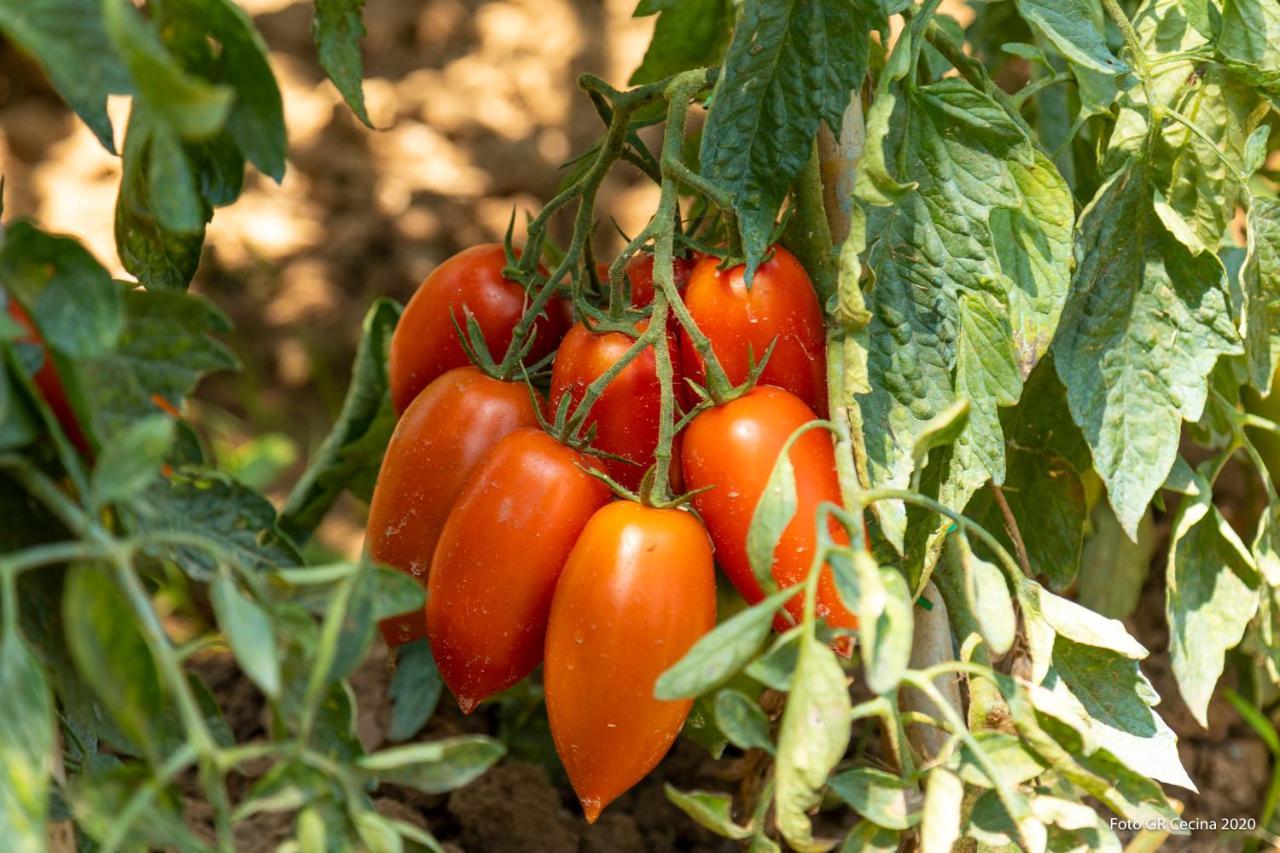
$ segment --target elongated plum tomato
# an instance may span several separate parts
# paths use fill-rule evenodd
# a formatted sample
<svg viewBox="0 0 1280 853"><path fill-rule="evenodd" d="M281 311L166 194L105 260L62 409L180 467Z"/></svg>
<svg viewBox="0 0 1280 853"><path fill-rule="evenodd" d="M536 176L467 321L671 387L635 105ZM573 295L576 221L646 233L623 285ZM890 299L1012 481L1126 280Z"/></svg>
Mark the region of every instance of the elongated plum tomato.
<svg viewBox="0 0 1280 853"><path fill-rule="evenodd" d="M678 734L692 705L691 700L663 701L653 697L657 676L679 660L715 623L716 601L713 559L706 532L690 512L674 509L654 509L623 500L605 506L593 516L575 545L555 592L546 640L545 697L553 740L589 822L594 822L603 808L641 779L661 760Z"/></svg>
<svg viewBox="0 0 1280 853"><path fill-rule="evenodd" d="M750 565L746 544L753 515L787 439L801 426L816 419L815 413L796 396L773 386L757 386L743 396L697 415L685 430L681 459L686 488L697 491L692 502L705 523L715 545L717 562L749 605L760 601L764 596ZM797 510L776 547L772 575L781 588L802 582L808 573L817 543L815 513L821 502L841 503L833 447L825 429L811 429L795 442L789 454L795 473ZM818 581L817 612L831 627L853 629L858 619L844 607L835 586L830 567L824 567ZM803 596L798 594L785 607L797 622L803 617ZM849 537L834 520L830 529L833 540L846 545ZM774 626L782 630L787 623L780 615Z"/></svg>
<svg viewBox="0 0 1280 853"><path fill-rule="evenodd" d="M588 457L564 445L538 429L520 429L505 437L486 455L467 482L442 531L428 579L427 632L440 674L466 714L484 699L520 681L541 662L547 621L555 586L575 541L592 515L612 497L608 487L582 470L590 464Z"/></svg>
<svg viewBox="0 0 1280 853"><path fill-rule="evenodd" d="M695 267L684 297L689 312L707 338L731 381L736 384L747 380L751 353L758 363L775 337L777 342L758 383L787 389L824 418L827 412L825 338L822 314L811 280L796 258L780 245L772 247L772 256L758 268L749 289L745 281L745 267L741 265L720 271L716 257L703 258ZM682 362L688 375L699 383L705 383L705 367L687 335L682 336Z"/></svg>
<svg viewBox="0 0 1280 853"><path fill-rule="evenodd" d="M513 329L523 315L529 297L521 286L501 275L507 260L502 245L484 244L469 248L449 258L428 275L407 305L391 340L388 368L393 404L398 412L403 412L421 390L446 371L469 363L454 326L454 318L463 330L467 329L464 306L474 315L492 356L500 361L511 341ZM556 298L534 324L535 340L527 361L534 362L553 352L572 320L563 300Z"/></svg>
<svg viewBox="0 0 1280 853"><path fill-rule="evenodd" d="M416 578L424 587L436 544L449 513L470 475L486 452L514 430L538 425L534 402L525 384L494 380L472 366L447 371L419 394L401 418L386 451L371 502L367 531L367 546L371 556ZM385 641L393 647L426 636L425 609L384 620L381 626Z"/></svg>
<svg viewBox="0 0 1280 853"><path fill-rule="evenodd" d="M93 454L88 440L79 423L71 406L53 360L52 355L28 313L12 296L7 296L7 308L9 315L29 333L24 342L41 345L43 353L43 360L40 368L33 377L33 382L49 406L67 438L82 456L89 457Z"/></svg>
<svg viewBox="0 0 1280 853"><path fill-rule="evenodd" d="M596 448L626 458L631 463L610 459L601 460L606 471L616 481L633 490L638 488L647 469L653 462L659 436L661 393L657 372L657 355L653 347L647 347L612 380L594 403L587 423L596 425L596 434L593 443ZM592 333L582 322L573 326L560 345L553 367L551 386L551 408L553 412L567 393L575 406L581 402L589 385L615 365L634 343L634 339L620 332ZM636 327L639 334L648 328L648 320L641 320ZM677 370L674 378L675 388L680 388L681 381ZM668 337L674 360L678 355L672 344L673 336Z"/></svg>
<svg viewBox="0 0 1280 853"><path fill-rule="evenodd" d="M651 252L644 251L633 254L624 269L631 285L631 302L638 307L643 307L652 303L655 289L654 272L655 255ZM695 262L692 258L677 256L673 258L674 280L678 291L683 293L686 286L695 267Z"/></svg>

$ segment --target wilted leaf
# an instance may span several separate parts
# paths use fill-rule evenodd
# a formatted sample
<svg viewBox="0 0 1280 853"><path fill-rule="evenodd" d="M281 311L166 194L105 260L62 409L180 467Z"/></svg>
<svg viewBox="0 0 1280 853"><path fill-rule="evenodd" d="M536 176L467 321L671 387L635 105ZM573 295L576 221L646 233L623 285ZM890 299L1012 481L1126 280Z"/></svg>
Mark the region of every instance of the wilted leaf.
<svg viewBox="0 0 1280 853"><path fill-rule="evenodd" d="M1166 609L1170 630L1170 654L1173 672L1184 700L1196 720L1207 727L1207 711L1212 692L1223 669L1225 653L1239 643L1259 604L1259 579L1248 550L1212 503L1207 488L1205 494L1195 499L1185 498L1174 521L1167 571Z"/></svg>
<svg viewBox="0 0 1280 853"><path fill-rule="evenodd" d="M700 825L722 837L738 840L746 839L752 835L752 831L735 823L732 817L733 798L729 795L711 792L697 791L683 792L668 784L664 788L667 799L678 808Z"/></svg>
<svg viewBox="0 0 1280 853"><path fill-rule="evenodd" d="M830 779L831 790L859 814L878 825L888 829L905 830L915 826L920 820L920 809L924 801L917 786L883 771L867 768L859 768L840 773Z"/></svg>
<svg viewBox="0 0 1280 853"><path fill-rule="evenodd" d="M1001 656L1011 648L1016 633L1017 619L1004 574L997 566L978 557L969 546L967 538L958 539L961 554L965 593L970 609L980 628L982 636L994 656Z"/></svg>
<svg viewBox="0 0 1280 853"><path fill-rule="evenodd" d="M1193 255L1167 231L1153 210L1151 188L1142 165L1130 165L1107 182L1083 214L1073 293L1063 313L1062 330L1054 344L1055 365L1067 389L1072 416L1085 435L1119 522L1132 539L1154 493L1160 488L1176 458L1182 421L1199 419L1207 397L1207 378L1220 355L1241 353L1238 335L1231 321L1225 275L1218 259L1209 253Z"/></svg>
<svg viewBox="0 0 1280 853"><path fill-rule="evenodd" d="M843 673L833 651L809 635L801 635L793 681L779 731L775 775L775 804L777 825L787 842L800 853L829 849L832 843L815 839L807 812L819 802L829 774L842 757L849 741L852 706Z"/></svg>

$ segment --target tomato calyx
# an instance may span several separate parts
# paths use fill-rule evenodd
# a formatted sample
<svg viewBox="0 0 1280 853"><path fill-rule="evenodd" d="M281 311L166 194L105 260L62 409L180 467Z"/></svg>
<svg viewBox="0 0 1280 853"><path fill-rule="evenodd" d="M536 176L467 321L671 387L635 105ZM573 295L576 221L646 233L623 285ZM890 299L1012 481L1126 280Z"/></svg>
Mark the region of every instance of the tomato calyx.
<svg viewBox="0 0 1280 853"><path fill-rule="evenodd" d="M746 379L738 385L732 384L723 370L707 371L707 383L705 387L688 377L685 381L699 399L699 403L695 405L681 422L680 426L686 425L696 412L715 406L723 406L749 393L758 383L777 344L776 336L770 343L761 359L757 363L753 351L748 351L748 371Z"/></svg>

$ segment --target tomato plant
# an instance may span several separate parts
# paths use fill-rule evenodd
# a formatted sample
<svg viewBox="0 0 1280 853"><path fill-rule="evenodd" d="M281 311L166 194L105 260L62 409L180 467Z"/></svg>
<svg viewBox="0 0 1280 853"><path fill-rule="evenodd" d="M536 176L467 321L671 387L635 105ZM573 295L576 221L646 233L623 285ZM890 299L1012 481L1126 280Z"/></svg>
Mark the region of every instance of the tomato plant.
<svg viewBox="0 0 1280 853"><path fill-rule="evenodd" d="M684 510L651 508L620 500L595 512L576 541L556 590L546 634L546 700L552 735L589 822L594 822L603 808L651 771L678 736L692 702L657 700L652 693L657 678L715 624L716 600L712 554L706 532L692 515Z"/></svg>
<svg viewBox="0 0 1280 853"><path fill-rule="evenodd" d="M644 0L656 34L626 89L584 73L578 86L604 130L569 161L544 205L435 268L408 302L371 301L346 395L329 432L278 502L242 481L209 437L231 418L212 393L186 404L208 374L235 369L219 276L200 272L208 223L245 191L247 169L280 183L288 166L283 98L255 20L231 0L0 0L0 34L28 57L122 168L113 224L119 281L79 241L6 216L0 234L0 662L0 837L13 849L44 850L53 836L104 849L235 849L254 814L288 809L286 849L437 849L462 837L441 813L413 822L382 802L403 786L434 796L472 781L507 752L566 771L589 819L648 774L681 736L722 762L697 782L663 771L665 798L708 830L753 849L1119 849L1118 821L1148 828L1134 843L1148 845L1206 807L1194 786L1215 781L1184 738L1229 704L1231 738L1249 729L1274 746L1280 678L1280 493L1266 465L1280 324L1279 17L1273 0L1017 0L1007 3L845 0ZM319 0L311 27L317 60L360 122L371 125L361 84L362 4ZM361 702L350 677L372 652L380 622L397 632L386 742L356 738ZM656 186L656 202L637 232L617 238L601 190L618 169ZM327 552L329 516L344 493L371 507L363 557ZM231 730L213 670L261 700L261 726ZM445 684L465 709L512 686L449 738L456 716L425 729ZM1280 830L1276 796L1259 796L1255 832L1229 841L1255 850ZM742 595L716 624L715 564ZM1156 689L1179 692L1187 714L1164 715ZM117 135L108 98L128 115ZM391 241L417 226L387 221Z"/></svg>
<svg viewBox="0 0 1280 853"><path fill-rule="evenodd" d="M583 470L591 465L587 458L538 429L521 429L498 442L475 469L444 524L429 574L427 617L428 634L440 674L467 714L482 700L526 677L541 661L547 622L555 586L574 543L594 512L611 497L607 486Z"/></svg>
<svg viewBox="0 0 1280 853"><path fill-rule="evenodd" d="M487 452L513 431L538 426L538 403L525 385L493 379L471 366L448 371L428 385L403 412L384 454L377 483L370 501L367 544L371 558L414 576L425 588L432 557L446 520L469 476ZM382 623L383 637L389 645L399 645L426 636L426 611L419 610Z"/></svg>

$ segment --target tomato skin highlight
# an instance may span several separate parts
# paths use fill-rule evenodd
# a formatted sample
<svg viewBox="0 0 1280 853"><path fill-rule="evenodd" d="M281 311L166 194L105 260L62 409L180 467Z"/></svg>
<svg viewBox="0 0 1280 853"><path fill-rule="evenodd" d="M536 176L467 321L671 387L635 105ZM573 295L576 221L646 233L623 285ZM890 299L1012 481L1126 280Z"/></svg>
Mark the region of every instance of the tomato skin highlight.
<svg viewBox="0 0 1280 853"><path fill-rule="evenodd" d="M22 305L10 295L7 300L7 309L10 316L28 332L25 342L40 345L43 353L42 365L32 378L37 389L54 414L68 440L82 456L88 459L92 457L92 449L69 401L53 360L52 354L30 316Z"/></svg>
<svg viewBox="0 0 1280 853"><path fill-rule="evenodd" d="M473 470L488 451L513 430L538 426L534 402L525 384L495 380L472 366L447 371L420 393L403 414L388 445L370 505L366 542L371 557L413 576L425 586L434 551L445 521ZM389 647L426 637L426 609L384 620L380 627Z"/></svg>
<svg viewBox="0 0 1280 853"><path fill-rule="evenodd" d="M440 674L465 713L469 713L480 701L522 680L542 661L546 628L554 590L575 541L593 514L613 497L607 486L581 469L591 464L586 456L562 444L539 429L518 429L496 444L476 468L447 519L439 539L428 582L427 628L429 640Z"/></svg>
<svg viewBox="0 0 1280 853"><path fill-rule="evenodd" d="M721 272L718 258L706 257L696 265L685 294L685 302L694 321L707 338L731 382L739 385L749 377L749 352L759 362L773 340L777 342L758 383L780 387L794 394L823 418L827 415L825 335L822 312L812 282L798 260L782 246L773 246L771 258L759 266L749 290L745 282L745 266L740 265ZM705 385L705 366L687 334L682 336L682 362L688 376Z"/></svg>
<svg viewBox="0 0 1280 853"><path fill-rule="evenodd" d="M445 371L470 364L454 326L454 317L465 333L467 327L464 306L474 315L492 356L500 362L510 343L514 327L520 321L530 297L519 284L501 276L507 259L500 244L481 244L453 255L428 275L408 303L394 333L390 347L388 369L393 403L398 413L404 412L417 394ZM532 364L552 352L572 321L563 299L553 298L546 311L534 322L535 341L526 361Z"/></svg>
<svg viewBox="0 0 1280 853"><path fill-rule="evenodd" d="M602 809L646 775L662 759L678 735L693 701L660 701L652 695L657 676L680 659L697 640L714 627L716 615L714 564L707 534L689 511L651 508L630 501L616 501L594 514L574 547L555 592L547 634L544 676L547 711L554 742L589 822L594 822Z"/></svg>
<svg viewBox="0 0 1280 853"><path fill-rule="evenodd" d="M656 350L650 345L609 383L593 405L586 425L596 425L594 445L597 449L621 456L636 464L606 458L598 460L610 477L633 491L639 487L647 468L653 464L660 428L661 387L658 379ZM635 342L622 332L591 332L582 322L573 326L560 345L553 367L550 396L551 411L555 411L566 393L572 398L574 407L581 402L589 385L616 364ZM675 360L679 356L672 336L668 335L668 346ZM682 385L677 363L673 363L675 389ZM637 332L644 333L649 321L643 320L636 325ZM678 458L678 436L672 457Z"/></svg>
<svg viewBox="0 0 1280 853"><path fill-rule="evenodd" d="M705 523L715 545L716 561L749 605L765 597L750 566L746 543L753 515L785 442L797 428L816 419L815 413L796 396L773 386L758 386L740 398L697 415L685 430L681 459L686 487L691 490L713 487L694 495L693 504ZM789 453L796 479L797 510L775 549L772 575L781 588L805 581L817 546L815 515L820 502L842 503L833 449L828 432L815 427L796 441ZM833 628L856 629L858 619L845 608L838 594L830 567L824 567L818 580L817 613ZM803 595L799 593L788 601L785 609L798 623L803 617ZM834 519L829 528L836 543L848 544L848 535ZM781 631L788 625L780 612L774 626Z"/></svg>
<svg viewBox="0 0 1280 853"><path fill-rule="evenodd" d="M625 266L625 273L631 284L631 300L636 307L643 307L652 303L655 291L654 271L655 255L647 250L633 255ZM679 293L683 293L696 265L696 261L690 257L674 256L673 261L674 282ZM607 273L604 280L607 281Z"/></svg>

